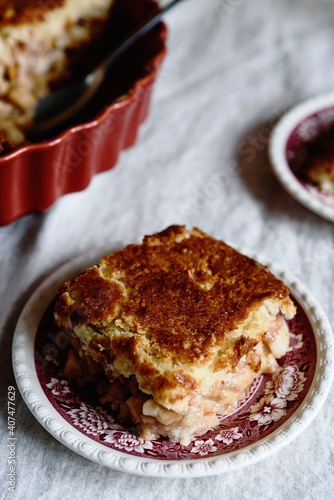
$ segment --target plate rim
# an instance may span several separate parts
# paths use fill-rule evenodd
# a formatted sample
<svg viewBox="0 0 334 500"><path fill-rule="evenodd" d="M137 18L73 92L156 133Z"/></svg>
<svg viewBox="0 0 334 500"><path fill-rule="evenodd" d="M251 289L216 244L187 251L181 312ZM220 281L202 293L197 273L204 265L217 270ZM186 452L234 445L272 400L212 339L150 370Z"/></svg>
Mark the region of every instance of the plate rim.
<svg viewBox="0 0 334 500"><path fill-rule="evenodd" d="M317 353L316 367L311 386L303 401L291 417L272 433L260 440L244 448L219 456L181 460L158 460L145 457L131 456L100 444L83 434L64 419L51 404L41 387L35 367L34 350L34 341L37 331L36 327L60 284L97 262L99 258L114 250L110 246L86 252L58 267L41 283L29 298L20 315L15 329L12 346L12 361L14 374L17 386L27 406L37 420L54 438L79 455L115 470L144 476L178 478L201 477L224 473L254 464L286 446L302 432L314 419L325 401L331 387L334 374L334 344L331 326L321 306L305 285L289 271L285 270L278 264L269 260L259 253L234 244L229 243L233 248L266 266L279 279L285 282L305 312L311 324L315 338ZM32 314L36 315L35 321L29 322ZM43 307L39 300L44 300Z"/></svg>
<svg viewBox="0 0 334 500"><path fill-rule="evenodd" d="M334 92L328 92L305 100L294 106L280 118L273 128L269 141L268 150L271 168L275 176L285 190L301 204L318 215L329 221L334 223L334 208L323 203L304 187L293 174L286 159L285 151L288 139L292 132L301 121L311 114L329 106L334 106Z"/></svg>

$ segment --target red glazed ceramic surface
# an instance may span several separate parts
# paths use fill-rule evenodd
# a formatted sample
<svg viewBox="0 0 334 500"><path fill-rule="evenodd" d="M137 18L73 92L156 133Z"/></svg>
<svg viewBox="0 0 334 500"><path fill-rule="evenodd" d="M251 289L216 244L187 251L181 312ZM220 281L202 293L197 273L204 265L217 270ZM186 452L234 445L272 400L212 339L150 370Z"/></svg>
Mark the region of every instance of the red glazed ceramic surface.
<svg viewBox="0 0 334 500"><path fill-rule="evenodd" d="M289 351L280 363L280 372L273 376L262 376L254 382L246 398L233 413L221 419L219 427L195 439L187 447L162 439L151 441L140 441L131 430L125 428L117 422L113 415L108 415L106 411L75 387L73 383L59 376L58 368L51 362L45 362L43 350L52 337L52 328L48 328L46 323L40 328L36 338L35 351L36 369L41 386L47 397L58 413L72 426L88 437L107 447L131 455L163 460L185 460L219 456L240 450L264 438L278 430L295 412L309 391L314 376L317 356L315 340L312 328L303 309L299 305L297 315L289 324L291 334Z"/></svg>
<svg viewBox="0 0 334 500"><path fill-rule="evenodd" d="M113 73L114 81L107 80L93 103L88 120L85 115L83 122L68 129L55 138L47 141L22 147L0 158L0 226L8 224L26 214L44 211L54 204L56 200L65 194L85 189L94 175L110 169L115 165L122 150L134 144L137 136L139 125L146 119L149 109L153 86L157 76L158 70L166 51L165 43L167 32L164 24L160 23L157 27L140 40L117 64ZM153 10L157 9L157 4L152 0L121 0L116 15L120 16L117 25L124 25L128 22L132 28Z"/></svg>

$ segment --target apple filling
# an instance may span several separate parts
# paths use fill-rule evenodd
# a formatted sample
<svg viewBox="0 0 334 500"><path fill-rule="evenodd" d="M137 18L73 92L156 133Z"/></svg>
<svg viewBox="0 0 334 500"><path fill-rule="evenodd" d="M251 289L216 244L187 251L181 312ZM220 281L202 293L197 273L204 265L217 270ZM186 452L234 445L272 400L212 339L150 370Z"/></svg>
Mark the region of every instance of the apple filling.
<svg viewBox="0 0 334 500"><path fill-rule="evenodd" d="M119 421L129 425L133 424L137 426L140 438L147 440L157 439L163 436L174 442L178 442L184 445L188 445L192 439L216 427L219 423L219 417L231 413L245 397L254 380L262 374L274 374L279 368L277 361L286 354L289 344L289 330L286 322L279 314L275 320L271 321L262 341L240 359L234 368L224 376L224 381L214 384L207 394L191 394L182 400L179 412L167 408L159 404L149 395L140 390L135 375L127 378L121 375L114 382L109 382L106 378L97 382L96 387L100 402L118 413ZM80 349L78 338L73 343L74 349L68 352L63 371L63 375L71 379L75 379L82 383L102 372L102 366L91 359Z"/></svg>

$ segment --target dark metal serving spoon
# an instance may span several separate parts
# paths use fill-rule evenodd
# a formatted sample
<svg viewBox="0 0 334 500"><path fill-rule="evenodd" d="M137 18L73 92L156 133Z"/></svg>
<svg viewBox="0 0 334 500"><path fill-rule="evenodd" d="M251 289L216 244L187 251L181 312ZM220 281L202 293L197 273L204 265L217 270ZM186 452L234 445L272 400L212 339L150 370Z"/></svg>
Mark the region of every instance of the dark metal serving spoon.
<svg viewBox="0 0 334 500"><path fill-rule="evenodd" d="M104 59L94 70L83 79L70 85L59 91L50 94L39 101L36 107L33 123L28 132L29 140L40 140L45 135L49 134L55 129L59 129L61 125L66 123L84 108L84 107L97 92L104 78L104 76L111 67L127 49L131 47L135 42L156 25L164 14L174 6L183 0L174 0L169 2L166 6L147 19L109 54Z"/></svg>

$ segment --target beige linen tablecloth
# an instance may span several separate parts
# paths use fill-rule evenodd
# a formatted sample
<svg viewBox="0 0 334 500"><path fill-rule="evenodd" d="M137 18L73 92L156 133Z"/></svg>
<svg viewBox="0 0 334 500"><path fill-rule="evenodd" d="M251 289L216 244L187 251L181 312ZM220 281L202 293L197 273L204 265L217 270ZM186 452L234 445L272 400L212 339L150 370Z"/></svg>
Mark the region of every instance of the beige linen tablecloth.
<svg viewBox="0 0 334 500"><path fill-rule="evenodd" d="M136 145L123 153L117 167L95 177L86 191L66 196L45 214L25 217L0 230L1 420L2 481L0 488L0 499L48 500L65 499L159 500L270 499L307 499L326 500L334 498L334 394L333 389L319 414L306 431L285 448L256 465L218 476L190 479L158 479L134 476L107 469L75 454L51 437L34 418L18 394L16 399L17 473L15 494L6 490L7 387L15 384L11 368L11 343L16 321L27 298L45 276L66 260L98 246L125 244L172 224L196 225L212 235L261 252L297 275L318 299L333 325L334 226L301 206L282 189L270 171L266 155L266 143L274 122L279 113L306 98L334 89L334 3L328 0L189 0L168 15L166 20L169 26L169 51L156 85L150 116L142 128Z"/></svg>

